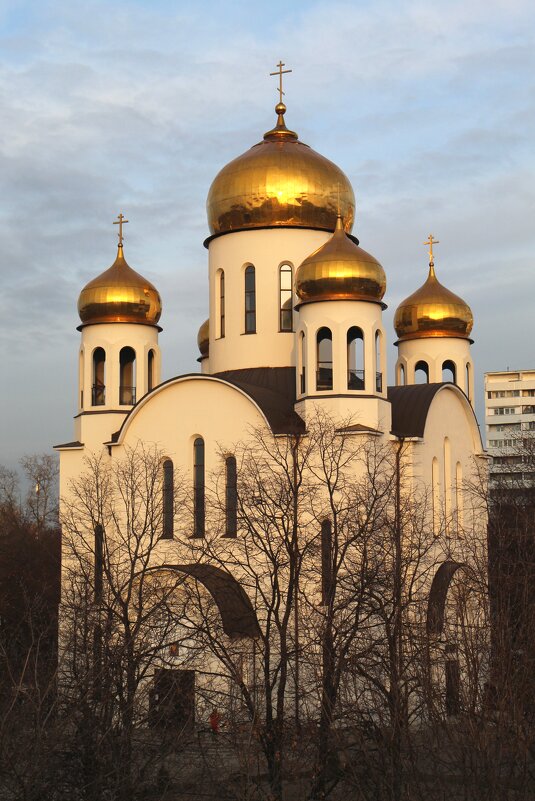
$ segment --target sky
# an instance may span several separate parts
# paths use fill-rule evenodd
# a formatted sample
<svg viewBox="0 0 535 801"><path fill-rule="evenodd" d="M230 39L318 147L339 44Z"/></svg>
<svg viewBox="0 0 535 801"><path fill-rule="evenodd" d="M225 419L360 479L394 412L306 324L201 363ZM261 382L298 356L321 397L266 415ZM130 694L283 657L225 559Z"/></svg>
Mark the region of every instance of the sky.
<svg viewBox="0 0 535 801"><path fill-rule="evenodd" d="M385 267L387 282L385 324L391 335L389 370L391 383L395 358L392 318L397 304L425 281L427 270L426 238L431 231L440 242L434 252L438 279L471 305L475 320L473 333L478 417L482 420L484 371L535 367L534 261L535 245L535 4L530 0L419 0L267 3L152 0L97 2L0 0L0 289L3 311L0 317L0 463L13 467L24 454L49 452L53 444L73 439L79 338L76 305L81 288L115 261L117 228L112 225L119 212L126 214L125 255L131 266L157 285L163 300L162 327L163 379L198 369L197 331L208 312L206 198L212 179L225 164L257 142L274 123L277 80L269 76L280 59L293 71L286 81L287 125L318 152L336 162L351 180L357 198L356 237Z"/></svg>

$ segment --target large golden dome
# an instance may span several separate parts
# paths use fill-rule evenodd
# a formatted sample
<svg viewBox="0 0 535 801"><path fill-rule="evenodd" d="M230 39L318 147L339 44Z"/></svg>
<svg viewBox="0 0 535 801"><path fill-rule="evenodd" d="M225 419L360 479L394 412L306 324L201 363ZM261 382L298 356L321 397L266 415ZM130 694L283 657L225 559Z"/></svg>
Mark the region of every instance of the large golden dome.
<svg viewBox="0 0 535 801"><path fill-rule="evenodd" d="M218 174L211 185L207 200L207 215L211 234L220 234L237 230L272 227L301 227L332 231L335 227L338 205L341 211L347 232L351 232L355 210L355 197L349 180L336 165L298 140L297 134L287 129L284 121L285 105L280 102L275 109L278 116L276 127L265 134L263 140L225 166Z"/></svg>
<svg viewBox="0 0 535 801"><path fill-rule="evenodd" d="M206 358L209 354L209 319L206 319L200 327L198 333L197 342L201 357Z"/></svg>
<svg viewBox="0 0 535 801"><path fill-rule="evenodd" d="M386 276L381 264L370 254L355 244L345 233L340 216L338 217L334 234L328 241L303 261L295 273L295 289L301 303L323 300L363 300L380 302L386 290Z"/></svg>
<svg viewBox="0 0 535 801"><path fill-rule="evenodd" d="M88 283L81 292L78 302L78 312L83 324L111 322L124 322L156 325L161 315L162 306L159 293L153 285L129 266L124 257L122 245L119 245L116 260L110 268Z"/></svg>
<svg viewBox="0 0 535 801"><path fill-rule="evenodd" d="M437 280L434 268L434 264L431 260L427 280L419 289L401 303L395 313L394 325L399 341L429 337L454 337L469 338L473 325L473 317L471 309L466 302L445 287Z"/></svg>

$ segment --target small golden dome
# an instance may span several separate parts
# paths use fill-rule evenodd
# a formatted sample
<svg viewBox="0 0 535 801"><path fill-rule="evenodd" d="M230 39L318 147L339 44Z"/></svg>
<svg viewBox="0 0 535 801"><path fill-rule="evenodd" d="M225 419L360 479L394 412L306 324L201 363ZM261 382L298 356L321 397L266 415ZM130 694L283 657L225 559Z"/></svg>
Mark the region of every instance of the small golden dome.
<svg viewBox="0 0 535 801"><path fill-rule="evenodd" d="M122 245L119 245L117 257L113 265L107 270L87 284L81 292L78 302L78 313L83 324L111 322L124 322L156 325L161 315L162 307L160 295L153 285L129 266L124 258Z"/></svg>
<svg viewBox="0 0 535 801"><path fill-rule="evenodd" d="M345 233L340 216L338 217L334 234L328 241L303 261L296 272L295 289L301 303L322 300L356 300L381 301L386 289L386 275L380 263L370 254L355 244Z"/></svg>
<svg viewBox="0 0 535 801"><path fill-rule="evenodd" d="M197 340L199 350L203 359L209 355L209 319L205 320L199 329Z"/></svg>
<svg viewBox="0 0 535 801"><path fill-rule="evenodd" d="M278 116L276 127L265 134L263 140L225 166L218 174L211 185L207 200L208 221L211 234L219 234L239 230L279 226L309 228L333 231L339 204L347 232L351 232L355 210L355 200L353 190L348 179L336 165L298 140L297 134L287 129L284 121L285 105L279 102L275 109Z"/></svg>
<svg viewBox="0 0 535 801"><path fill-rule="evenodd" d="M437 280L434 268L434 264L431 260L429 267L429 274L425 283L415 292L401 303L395 313L394 325L399 341L429 337L456 337L469 338L473 324L473 317L471 309L466 302L446 288Z"/></svg>

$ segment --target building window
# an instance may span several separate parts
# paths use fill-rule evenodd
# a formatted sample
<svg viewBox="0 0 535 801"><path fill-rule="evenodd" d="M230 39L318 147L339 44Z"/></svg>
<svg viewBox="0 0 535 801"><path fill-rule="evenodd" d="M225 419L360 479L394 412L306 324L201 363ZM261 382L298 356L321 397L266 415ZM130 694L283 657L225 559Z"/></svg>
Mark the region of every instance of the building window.
<svg viewBox="0 0 535 801"><path fill-rule="evenodd" d="M462 535L463 522L463 487L462 466L460 462L456 462L456 483L455 487L456 501L456 526L458 536Z"/></svg>
<svg viewBox="0 0 535 801"><path fill-rule="evenodd" d="M194 449L194 528L193 537L204 537L205 533L205 447L204 440L199 437L195 439L193 447Z"/></svg>
<svg viewBox="0 0 535 801"><path fill-rule="evenodd" d="M135 351L130 347L125 347L121 349L119 358L120 364L120 376L119 399L120 405L134 405L136 402L135 371L136 357Z"/></svg>
<svg viewBox="0 0 535 801"><path fill-rule="evenodd" d="M300 365L299 363L300 386L300 394L304 395L306 391L306 348L305 335L302 331L299 338L300 342L299 353Z"/></svg>
<svg viewBox="0 0 535 801"><path fill-rule="evenodd" d="M447 382L456 383L456 368L454 362L451 360L445 360L442 365L442 382Z"/></svg>
<svg viewBox="0 0 535 801"><path fill-rule="evenodd" d="M515 414L515 407L496 407L494 410L494 414L497 415L508 415Z"/></svg>
<svg viewBox="0 0 535 801"><path fill-rule="evenodd" d="M256 299L255 276L255 268L250 265L245 269L245 333L256 333Z"/></svg>
<svg viewBox="0 0 535 801"><path fill-rule="evenodd" d="M405 368L403 364L400 364L398 370L399 368L398 377L398 385L400 386L404 386L405 384Z"/></svg>
<svg viewBox="0 0 535 801"><path fill-rule="evenodd" d="M163 472L163 523L162 538L169 539L173 538L174 520L174 471L173 462L169 459L165 459L162 466Z"/></svg>
<svg viewBox="0 0 535 801"><path fill-rule="evenodd" d="M326 605L330 602L332 591L332 525L330 519L325 519L321 525L321 583L322 605Z"/></svg>
<svg viewBox="0 0 535 801"><path fill-rule="evenodd" d="M435 456L432 461L432 507L433 527L433 531L436 537L440 532L440 483L438 459Z"/></svg>
<svg viewBox="0 0 535 801"><path fill-rule="evenodd" d="M279 309L280 318L279 321L279 330L282 332L291 332L293 329L292 290L292 269L291 265L286 263L281 265L279 271L280 298Z"/></svg>
<svg viewBox="0 0 535 801"><path fill-rule="evenodd" d="M332 390L333 386L332 342L332 332L327 327L323 327L318 330L317 337L317 349L316 360L317 364L316 377L316 388L318 391L325 390Z"/></svg>
<svg viewBox="0 0 535 801"><path fill-rule="evenodd" d="M375 392L382 392L383 386L381 362L381 342L382 334L378 329L375 334Z"/></svg>
<svg viewBox="0 0 535 801"><path fill-rule="evenodd" d="M429 383L429 369L428 365L425 361L421 360L416 363L415 368L415 384L424 384Z"/></svg>
<svg viewBox="0 0 535 801"><path fill-rule="evenodd" d="M92 388L92 405L96 406L105 405L105 369L106 355L104 349L98 346L93 353L93 365Z"/></svg>
<svg viewBox="0 0 535 801"><path fill-rule="evenodd" d="M225 277L224 272L222 269L219 273L219 337L224 339L225 335Z"/></svg>
<svg viewBox="0 0 535 801"><path fill-rule="evenodd" d="M451 458L451 445L448 437L445 437L443 449L444 467L444 508L446 532L448 532L450 526L451 504L452 473Z"/></svg>
<svg viewBox="0 0 535 801"><path fill-rule="evenodd" d="M228 456L225 461L226 477L226 519L225 536L230 537L236 537L237 533L237 471L236 458L233 456Z"/></svg>
<svg viewBox="0 0 535 801"><path fill-rule="evenodd" d="M149 392L154 388L155 384L155 378L154 374L155 366L155 357L154 350L150 349L148 353L147 376L147 387Z"/></svg>
<svg viewBox="0 0 535 801"><path fill-rule="evenodd" d="M365 386L364 357L364 339L362 329L358 327L351 327L347 333L347 388L350 390L364 390Z"/></svg>

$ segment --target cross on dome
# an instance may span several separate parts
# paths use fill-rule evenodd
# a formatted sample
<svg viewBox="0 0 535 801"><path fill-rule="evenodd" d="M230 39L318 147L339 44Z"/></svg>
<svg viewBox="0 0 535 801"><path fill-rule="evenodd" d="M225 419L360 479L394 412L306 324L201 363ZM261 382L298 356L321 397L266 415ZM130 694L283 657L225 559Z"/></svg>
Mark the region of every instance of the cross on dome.
<svg viewBox="0 0 535 801"><path fill-rule="evenodd" d="M430 265L434 264L433 246L434 244L438 244L439 242L438 240L434 240L434 238L432 234L430 234L427 241L422 244L430 246L429 247L429 251L428 251L430 259Z"/></svg>
<svg viewBox="0 0 535 801"><path fill-rule="evenodd" d="M119 243L119 247L122 247L123 243L123 224L130 222L124 218L124 214L120 213L117 220L112 223L118 225L119 225L119 231L118 235Z"/></svg>
<svg viewBox="0 0 535 801"><path fill-rule="evenodd" d="M279 61L278 65L276 65L279 69L275 72L271 72L270 75L271 76L279 75L279 101L282 105L283 101L283 95L285 94L283 90L283 77L282 79L283 74L291 73L292 71L291 69L285 70L281 69L286 65L281 61Z"/></svg>

